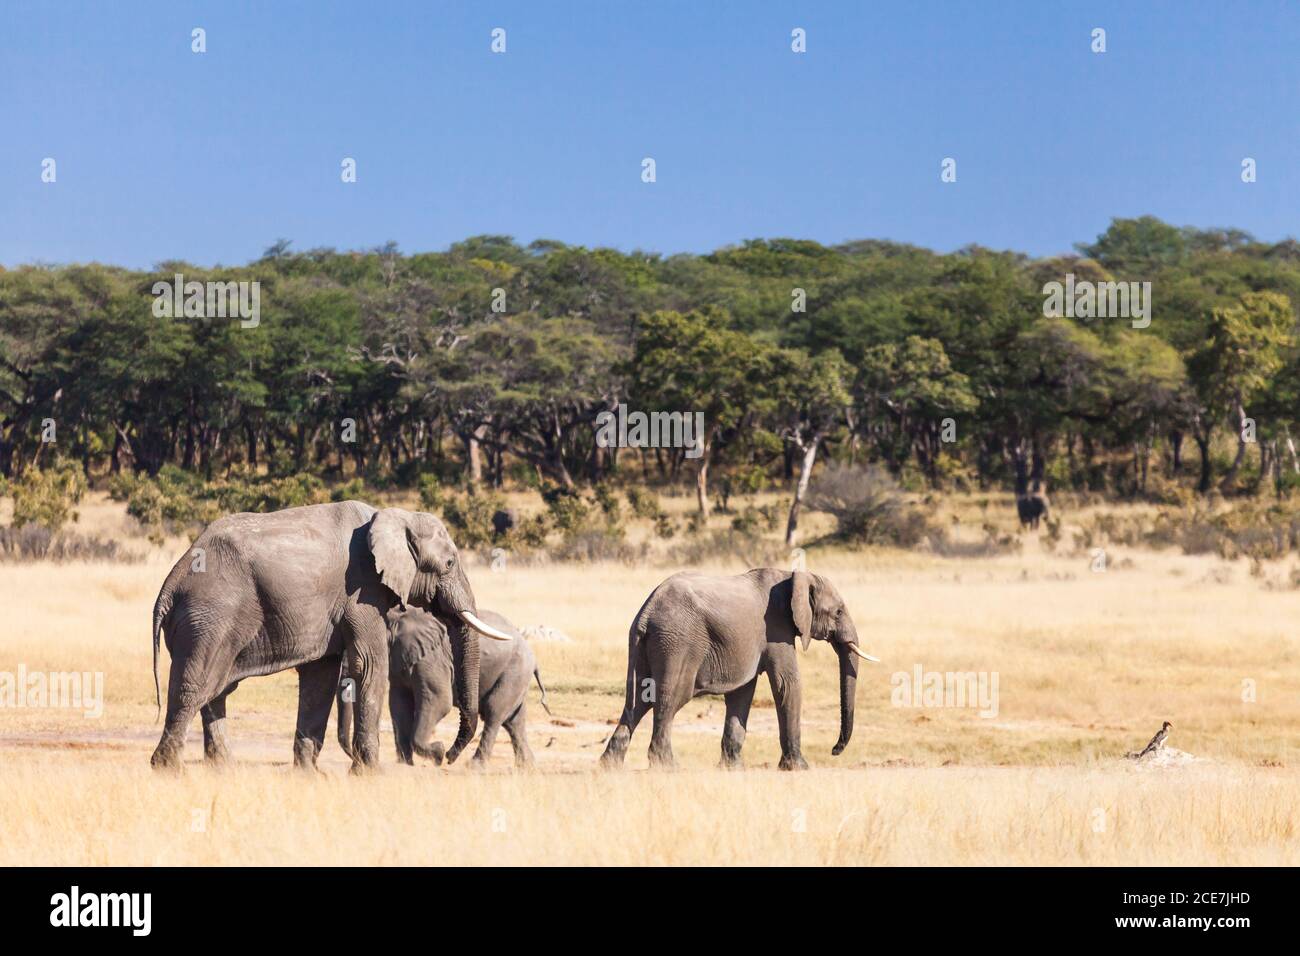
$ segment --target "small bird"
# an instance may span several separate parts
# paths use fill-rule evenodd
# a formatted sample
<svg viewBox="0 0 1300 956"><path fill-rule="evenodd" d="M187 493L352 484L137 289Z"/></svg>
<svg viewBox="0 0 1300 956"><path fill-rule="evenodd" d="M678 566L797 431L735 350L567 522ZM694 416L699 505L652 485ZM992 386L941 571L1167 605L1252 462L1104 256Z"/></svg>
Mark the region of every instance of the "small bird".
<svg viewBox="0 0 1300 956"><path fill-rule="evenodd" d="M1165 721L1160 729L1142 751L1128 755L1133 759L1140 759L1147 754L1159 751L1165 746L1170 731L1173 725L1169 722Z"/></svg>

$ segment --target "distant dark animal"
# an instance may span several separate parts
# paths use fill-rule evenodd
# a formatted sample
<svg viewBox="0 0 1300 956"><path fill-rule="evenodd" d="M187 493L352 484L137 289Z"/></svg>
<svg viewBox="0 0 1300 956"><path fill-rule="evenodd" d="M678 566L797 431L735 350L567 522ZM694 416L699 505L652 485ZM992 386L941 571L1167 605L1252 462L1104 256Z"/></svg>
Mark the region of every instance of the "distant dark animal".
<svg viewBox="0 0 1300 956"><path fill-rule="evenodd" d="M517 522L517 517L514 509L503 509L495 512L492 517L492 522L494 533L494 538L499 538L503 536L516 526Z"/></svg>
<svg viewBox="0 0 1300 956"><path fill-rule="evenodd" d="M1032 529L1037 530L1040 519L1047 517L1048 504L1045 496L1040 491L1027 494L1018 495L1016 499L1016 505L1021 526L1028 526Z"/></svg>
<svg viewBox="0 0 1300 956"><path fill-rule="evenodd" d="M1166 720L1160 729L1142 751L1127 755L1132 759L1140 759L1150 753L1157 752L1165 747L1172 724Z"/></svg>

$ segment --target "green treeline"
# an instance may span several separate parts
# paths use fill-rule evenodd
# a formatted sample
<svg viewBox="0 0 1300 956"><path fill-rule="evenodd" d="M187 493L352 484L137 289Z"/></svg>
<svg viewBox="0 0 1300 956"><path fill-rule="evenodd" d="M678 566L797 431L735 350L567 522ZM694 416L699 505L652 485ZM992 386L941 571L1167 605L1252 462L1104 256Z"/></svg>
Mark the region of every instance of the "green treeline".
<svg viewBox="0 0 1300 956"><path fill-rule="evenodd" d="M717 489L794 480L823 460L880 464L910 487L1023 487L1027 482L1127 495L1153 494L1172 483L1205 491L1282 490L1296 480L1300 369L1294 333L1300 293L1300 243L1265 244L1239 231L1180 228L1146 218L1118 221L1074 256L1044 259L971 247L948 255L874 239L831 247L790 239L750 241L705 255L657 256L480 235L441 253L294 251L282 240L246 267L207 269L170 261L147 273L96 264L0 270L0 473L11 478L54 457L79 462L89 477L132 470L153 475L169 463L212 479L247 470L414 484L423 473L470 485L542 480L568 486L619 474L637 481L696 482L703 510ZM703 412L703 455L687 458L685 449L605 449L596 443L596 415L623 402L629 410ZM153 287L179 273L188 281L259 282L261 318L254 329L233 318L158 318ZM1047 317L1044 285L1072 281L1150 283L1149 326L1119 318Z"/></svg>

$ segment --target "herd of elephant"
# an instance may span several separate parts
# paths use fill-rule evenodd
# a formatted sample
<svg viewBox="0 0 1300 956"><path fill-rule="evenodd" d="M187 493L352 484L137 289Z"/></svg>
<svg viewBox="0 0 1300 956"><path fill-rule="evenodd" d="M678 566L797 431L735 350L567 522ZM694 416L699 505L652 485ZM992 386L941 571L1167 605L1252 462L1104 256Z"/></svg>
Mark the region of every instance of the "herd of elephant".
<svg viewBox="0 0 1300 956"><path fill-rule="evenodd" d="M158 662L160 635L171 657L165 724L151 761L155 768L179 769L184 739L196 713L202 718L205 759L218 764L230 758L225 726L227 698L243 679L295 668L300 679L294 765L314 770L337 695L339 741L357 773L377 766L382 700L386 692L399 760L411 764L415 755L453 763L484 723L474 762L487 762L501 727L508 732L519 767L534 762L526 737L526 695L536 679L546 707L546 692L530 645L505 617L477 607L456 546L440 519L430 514L348 501L260 514L236 514L214 521L168 574L155 603L153 619L154 677L161 710ZM849 611L836 589L820 574L765 568L730 577L678 572L653 589L629 629L626 704L601 758L602 766L620 766L639 720L653 710L651 765L672 766L672 719L687 701L701 694L724 694L726 711L720 764L738 767L758 675L766 672L775 702L783 770L806 769L800 741L801 688L795 645L823 639L835 649L840 666L840 732L832 753L841 754L852 735L858 659L877 660L861 651ZM459 711L459 729L449 749L432 740L435 727L454 705Z"/></svg>

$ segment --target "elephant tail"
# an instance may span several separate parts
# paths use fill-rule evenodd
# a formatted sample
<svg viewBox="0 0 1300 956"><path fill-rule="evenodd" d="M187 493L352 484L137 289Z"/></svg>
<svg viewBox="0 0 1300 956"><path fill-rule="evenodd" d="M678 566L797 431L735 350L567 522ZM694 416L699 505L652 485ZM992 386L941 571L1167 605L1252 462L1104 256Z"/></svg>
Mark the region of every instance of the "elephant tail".
<svg viewBox="0 0 1300 956"><path fill-rule="evenodd" d="M166 610L160 612L161 596L160 601L155 607L153 622L153 632L152 663L156 697L156 722L161 719L161 705L160 682L158 674L158 667L161 629Z"/></svg>
<svg viewBox="0 0 1300 956"><path fill-rule="evenodd" d="M355 685L345 671L337 691L338 704L337 725L337 737L340 747L348 757L353 757L351 742L353 723L353 704L352 699L355 693Z"/></svg>
<svg viewBox="0 0 1300 956"><path fill-rule="evenodd" d="M156 721L162 717L161 693L158 669L160 650L160 640L174 606L177 591L190 569L190 557L188 554L181 557L172 568L162 586L156 599L153 614L152 634L153 670L157 710Z"/></svg>
<svg viewBox="0 0 1300 956"><path fill-rule="evenodd" d="M541 705L549 717L553 715L547 704L547 692L540 676L540 671L538 667L534 667L533 675L541 692Z"/></svg>

